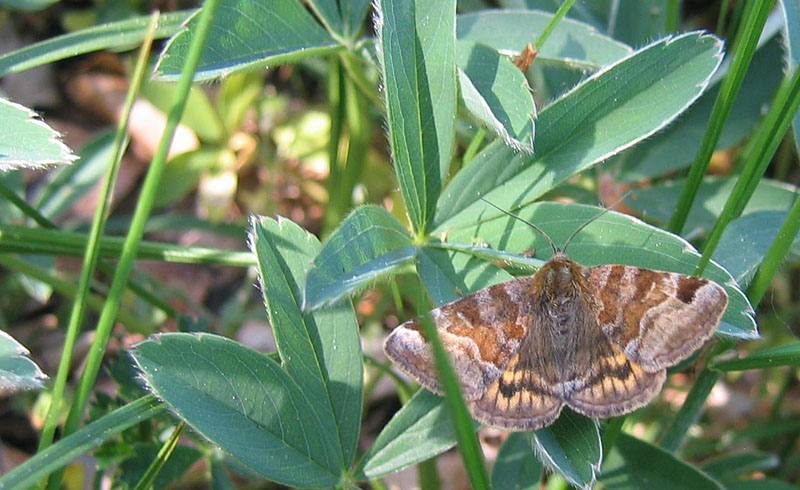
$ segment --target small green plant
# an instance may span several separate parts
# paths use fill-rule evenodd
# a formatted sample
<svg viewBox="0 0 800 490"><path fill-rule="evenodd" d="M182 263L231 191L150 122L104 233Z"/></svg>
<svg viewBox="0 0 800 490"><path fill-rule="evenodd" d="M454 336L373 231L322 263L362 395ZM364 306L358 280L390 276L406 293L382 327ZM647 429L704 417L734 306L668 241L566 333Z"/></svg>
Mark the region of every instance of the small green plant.
<svg viewBox="0 0 800 490"><path fill-rule="evenodd" d="M572 2L513 2L541 9L456 10L455 0L297 1L207 0L200 9L106 23L32 45L0 57L0 76L96 50L143 44L128 96L129 109L144 75L151 40L169 37L152 73L159 80L178 81L164 97L168 126L145 179L124 242L104 236L107 207L99 206L88 234L59 230L49 217L74 202L58 193L81 173L66 173L37 207L20 197L24 185L16 172L1 178L0 264L16 277L30 277L74 299L61 364L49 391L52 397L37 455L0 478L0 489L61 484L64 464L94 448L99 467L123 486L160 487L179 479L196 460L204 460L215 483L233 486L231 478L264 478L289 486L354 488L416 464L423 488L439 484L432 459L457 445L473 488L530 488L538 485L624 488L788 488L800 478L797 413L785 401L796 386L800 341L756 326L755 312L782 260L799 257L800 202L785 163L778 161L771 179L763 176L781 144L780 160L796 161L800 129L800 3L785 0L773 12L768 1L737 2L730 43L706 32L678 32L680 1L624 2L616 8ZM567 410L549 427L506 437L490 472L455 378L444 354L438 357L446 398L413 388L386 363L365 353L352 297L372 286L389 298L377 316L409 317L538 268L550 254L546 239L485 201L538 225L559 245L600 209L595 204L608 188L633 190L624 204L644 221L612 210L593 222L570 244L570 257L585 266L618 263L705 276L725 287L730 303L712 344L671 372L696 372L684 402L675 408L660 400L628 416L598 422ZM225 159L246 107L262 104L255 70L285 64L301 65L324 78L329 121L328 168L320 239L289 219L253 216L248 226L249 253L142 241L154 207L166 207L190 193L205 172L237 173ZM136 258L255 267L277 352L265 355L221 335L212 318L191 319L164 302L148 283L129 279ZM745 370L760 370L783 388L760 397L770 412L727 439L709 440L712 430L692 432L717 381ZM75 158L29 110L2 99L0 125L26 134L19 144L0 134L0 170L65 163ZM139 343L110 369L121 389L116 399L96 395L89 422L82 425L114 322L121 321L130 331L149 332L148 325L121 305L127 290L183 327L182 333L158 333ZM165 164L172 135L183 115L193 82L226 78L215 107L195 87L194 124L206 134L201 150ZM358 444L365 404L382 377L394 380L403 405L368 446ZM37 389L42 375L14 339L0 336L0 388ZM66 395L71 354L88 306L99 310L93 346L71 402ZM77 290L30 261L31 256L84 255ZM125 116L108 144L102 203L107 203L125 145ZM381 125L386 129L394 173L372 173L369 153ZM729 171L715 177L705 175L713 150L733 147L742 154ZM509 57L533 42L539 53L524 74ZM110 273L111 285L100 298L89 291L96 266ZM384 193L389 209L368 191L386 188L386 178L395 178L399 194ZM736 357L736 341L759 338L764 338ZM731 439L759 448L738 452ZM224 219L224 213L208 213L208 222Z"/></svg>

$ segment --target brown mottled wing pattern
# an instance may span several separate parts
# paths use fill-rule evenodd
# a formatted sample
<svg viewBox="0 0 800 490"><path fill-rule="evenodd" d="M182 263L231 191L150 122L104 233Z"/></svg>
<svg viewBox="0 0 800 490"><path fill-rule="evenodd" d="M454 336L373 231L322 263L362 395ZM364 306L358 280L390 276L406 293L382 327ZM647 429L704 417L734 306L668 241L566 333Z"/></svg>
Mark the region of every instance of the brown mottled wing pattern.
<svg viewBox="0 0 800 490"><path fill-rule="evenodd" d="M724 290L717 284L706 279L675 273L657 271L622 265L603 265L590 268L589 281L594 298L597 323L616 346L620 348L627 358L638 363L648 372L657 372L675 364L688 357L712 335L727 306L728 298Z"/></svg>
<svg viewBox="0 0 800 490"><path fill-rule="evenodd" d="M566 383L564 387L564 397L568 405L576 411L590 417L610 417L630 412L648 403L660 390L666 378L666 373L664 369L653 372L649 372L641 365L628 358L621 349L614 345L596 325L592 325L593 330L586 333L596 336L590 343L592 347L584 352L584 362L587 367L584 375Z"/></svg>
<svg viewBox="0 0 800 490"><path fill-rule="evenodd" d="M689 356L711 336L727 306L728 298L721 286L702 278L619 265L608 265L584 268L559 252L536 275L498 284L430 312L475 418L486 424L513 430L533 429L552 424L565 404L590 417L607 417L627 413L644 405L660 391L666 376L666 368ZM412 320L396 328L387 339L384 347L389 357L427 389L442 394L432 353L419 324Z"/></svg>
<svg viewBox="0 0 800 490"><path fill-rule="evenodd" d="M530 364L538 361L524 357L518 352L509 362L500 377L490 385L483 396L471 403L473 415L484 424L514 430L531 430L549 425L558 417L564 404L553 392L539 369L532 368Z"/></svg>
<svg viewBox="0 0 800 490"><path fill-rule="evenodd" d="M525 306L532 302L532 277L523 277L493 286L431 311L439 335L453 362L453 366L461 384L466 399L470 401L480 398L491 384L499 377L513 355L517 352L530 322ZM423 334L422 326L415 321L409 321L397 327L387 339L384 346L388 357L426 388L440 394L444 390L438 380L432 352Z"/></svg>

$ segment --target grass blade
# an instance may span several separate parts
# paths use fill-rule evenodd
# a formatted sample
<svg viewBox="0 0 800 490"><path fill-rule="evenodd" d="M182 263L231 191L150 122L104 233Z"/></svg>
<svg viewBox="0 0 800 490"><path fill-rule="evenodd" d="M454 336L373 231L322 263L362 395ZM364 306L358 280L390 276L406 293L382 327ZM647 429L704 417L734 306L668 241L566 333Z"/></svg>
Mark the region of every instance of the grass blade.
<svg viewBox="0 0 800 490"><path fill-rule="evenodd" d="M772 2L764 0L749 0L747 4L743 23L737 33L733 51L733 59L731 69L722 84L700 149L690 169L685 186L679 199L678 206L667 228L674 233L681 233L713 153L725 122L741 85L754 52L761 32L771 9Z"/></svg>

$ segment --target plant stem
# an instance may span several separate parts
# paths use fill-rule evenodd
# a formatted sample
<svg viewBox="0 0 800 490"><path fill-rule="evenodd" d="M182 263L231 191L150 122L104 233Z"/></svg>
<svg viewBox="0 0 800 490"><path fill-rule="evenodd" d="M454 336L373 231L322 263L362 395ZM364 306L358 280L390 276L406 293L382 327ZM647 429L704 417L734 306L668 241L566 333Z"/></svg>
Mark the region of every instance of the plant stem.
<svg viewBox="0 0 800 490"><path fill-rule="evenodd" d="M69 412L63 431L66 436L76 430L82 417L103 358L120 303L137 253L137 249L140 241L155 198L158 192L172 138L183 113L193 81L193 75L199 63L214 16L221 0L207 0L204 4L195 27L183 70L175 91L175 95L162 138L149 168L114 277L108 294L108 298L98 321L96 332L75 396L74 402ZM48 482L48 488L57 488L61 481L60 474Z"/></svg>
<svg viewBox="0 0 800 490"><path fill-rule="evenodd" d="M771 281L789 250L795 238L800 230L800 198L797 198L794 203L787 217L767 252L751 285L748 291L748 296L751 302L754 306L758 305L762 299Z"/></svg>
<svg viewBox="0 0 800 490"><path fill-rule="evenodd" d="M706 171L712 154L715 149L723 128L740 88L756 47L758 39L771 9L772 2L765 0L749 0L747 4L743 23L737 33L733 51L733 59L730 70L723 81L712 111L711 118L699 150L691 167L684 187L678 202L678 206L668 226L668 230L679 235L684 228L688 215Z"/></svg>
<svg viewBox="0 0 800 490"><path fill-rule="evenodd" d="M793 75L784 79L775 96L768 112L752 140L752 149L740 176L711 232L695 271L696 276L700 274L710 261L713 253L725 229L731 220L739 216L750 199L785 135L800 104L800 69L795 69Z"/></svg>
<svg viewBox="0 0 800 490"><path fill-rule="evenodd" d="M154 12L151 16L128 91L120 120L113 140L113 150L100 195L99 204L96 208L74 299L55 381L53 386L51 400L39 444L39 452L52 444L62 406L65 387L72 362L72 354L81 329L92 280L99 256L99 243L111 203L112 195L127 138L127 127L132 107L142 82L160 13Z"/></svg>
<svg viewBox="0 0 800 490"><path fill-rule="evenodd" d="M540 50L550 35L567 13L575 2L575 0L566 0L559 6L552 19L544 30L535 41L534 48Z"/></svg>

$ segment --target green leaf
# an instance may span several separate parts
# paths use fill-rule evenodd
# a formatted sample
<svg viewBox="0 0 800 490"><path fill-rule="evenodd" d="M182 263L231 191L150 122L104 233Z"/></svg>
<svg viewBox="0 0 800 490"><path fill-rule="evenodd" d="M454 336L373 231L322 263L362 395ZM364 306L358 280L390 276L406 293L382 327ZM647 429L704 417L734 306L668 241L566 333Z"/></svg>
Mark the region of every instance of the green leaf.
<svg viewBox="0 0 800 490"><path fill-rule="evenodd" d="M29 45L0 57L0 76L19 72L56 61L99 50L119 50L132 48L143 41L150 15L100 25L55 37ZM155 36L158 39L173 35L194 10L186 10L161 14Z"/></svg>
<svg viewBox="0 0 800 490"><path fill-rule="evenodd" d="M208 48L203 52L194 80L206 80L225 76L243 69L252 69L289 63L311 56L328 54L342 47L318 24L307 10L296 0L272 0L268 2L252 2L245 0L225 0L220 4L207 42ZM177 79L189 48L198 17L196 13L188 21L186 28L177 33L170 41L159 59L156 69L159 78L170 80Z"/></svg>
<svg viewBox="0 0 800 490"><path fill-rule="evenodd" d="M302 393L326 430L335 433L336 449L330 448L330 457L337 457L342 468L348 468L354 459L361 418L363 366L360 339L354 311L349 301L311 314L300 312L300 306L305 279L311 259L319 252L320 244L316 238L291 221L285 220L278 222L265 218L254 220L251 245L258 258L258 271L269 318L284 367L302 389Z"/></svg>
<svg viewBox="0 0 800 490"><path fill-rule="evenodd" d="M456 105L455 29L455 1L407 0L381 0L377 6L382 20L379 26L379 55L383 69L384 89L386 98L388 127L394 164L400 187L413 227L417 234L424 234L431 220L452 158Z"/></svg>
<svg viewBox="0 0 800 490"><path fill-rule="evenodd" d="M418 273L437 306L443 305L459 299L464 295L472 293L497 283L506 281L514 278L509 273L484 260L468 254L446 251L434 248L425 248L418 256Z"/></svg>
<svg viewBox="0 0 800 490"><path fill-rule="evenodd" d="M111 437L127 429L164 411L165 406L149 395L116 410L91 423L44 450L40 451L22 464L0 477L0 490L8 490L32 487L51 473L72 461L80 455Z"/></svg>
<svg viewBox="0 0 800 490"><path fill-rule="evenodd" d="M729 272L741 287L746 287L750 282L761 264L766 253L788 215L786 211L758 211L741 217L731 222L726 228L712 258ZM793 246L795 256L800 255L800 237L796 237Z"/></svg>
<svg viewBox="0 0 800 490"><path fill-rule="evenodd" d="M459 41L456 45L456 58L461 96L467 109L480 123L502 138L505 144L517 150L529 153L533 151L534 121L536 110L530 88L522 72L508 59L493 49L478 43Z"/></svg>
<svg viewBox="0 0 800 490"><path fill-rule="evenodd" d="M570 18L578 19L596 29L601 29L605 27L602 20L596 11L601 2L575 2L568 13ZM540 10L548 12L556 12L561 3L560 0L499 0L498 4L502 7L508 9L519 9Z"/></svg>
<svg viewBox="0 0 800 490"><path fill-rule="evenodd" d="M459 15L457 19L457 39L483 43L503 53L518 53L544 30L553 18L553 14L527 10L505 9L501 10L489 10ZM562 64L587 70L594 70L617 61L631 53L631 48L607 36L600 34L591 26L565 17L547 40L536 56L536 62L542 62Z"/></svg>
<svg viewBox="0 0 800 490"><path fill-rule="evenodd" d="M113 133L105 132L91 141L82 149L78 153L78 160L71 165L61 167L54 171L51 179L43 189L38 199L37 209L45 216L53 218L68 210L100 181L112 155Z"/></svg>
<svg viewBox="0 0 800 490"><path fill-rule="evenodd" d="M424 389L420 389L394 416L384 428L363 458L356 473L356 479L376 478L428 459L444 452L456 444L456 439L452 424L442 398Z"/></svg>
<svg viewBox="0 0 800 490"><path fill-rule="evenodd" d="M614 39L628 44L632 46L638 46L648 43L651 39L659 38L667 34L666 25L667 5L670 0L621 0L614 9L609 5L608 10L607 28L609 35L613 35Z"/></svg>
<svg viewBox="0 0 800 490"><path fill-rule="evenodd" d="M531 443L535 445L539 459L544 461L548 467L555 468L568 482L577 487L587 489L592 487L597 478L602 460L602 445L597 423L591 419L576 413L568 409L564 409L558 419L550 426L534 431L531 435Z"/></svg>
<svg viewBox="0 0 800 490"><path fill-rule="evenodd" d="M385 276L403 271L413 264L417 251L408 232L403 225L386 210L377 206L362 206L353 211L334 231L311 266L306 283L304 303L305 309L315 310L326 304L331 304L348 294L367 286Z"/></svg>
<svg viewBox="0 0 800 490"><path fill-rule="evenodd" d="M727 72L728 64L724 63L713 79L714 85L674 123L645 142L630 149L619 156L622 161L620 179L626 181L639 181L646 178L667 174L689 166L697 153L715 101L718 95L722 72ZM780 83L784 64L782 48L778 36L773 36L770 41L757 50L735 101L717 144L717 148L727 148L751 135L762 118L764 109L771 101Z"/></svg>
<svg viewBox="0 0 800 490"><path fill-rule="evenodd" d="M783 345L767 348L756 352L744 358L715 362L712 368L724 371L736 371L777 367L786 365L795 366L800 366L800 341L795 341Z"/></svg>
<svg viewBox="0 0 800 490"><path fill-rule="evenodd" d="M787 74L794 69L800 68L800 0L783 0L779 3L784 13L785 21L783 34L783 38L788 66ZM792 122L794 136L795 146L800 154L800 113L799 111Z"/></svg>
<svg viewBox="0 0 800 490"><path fill-rule="evenodd" d="M713 459L703 464L701 468L708 475L719 480L728 480L753 473L759 471L766 471L776 468L780 462L776 455L762 451L755 450L751 450L747 452L736 454L727 454Z"/></svg>
<svg viewBox="0 0 800 490"><path fill-rule="evenodd" d="M71 151L60 139L60 135L54 130L43 122L32 110L0 97L0 171L8 171L14 169L72 162L77 158Z"/></svg>
<svg viewBox="0 0 800 490"><path fill-rule="evenodd" d="M41 370L38 365L28 357L30 353L25 347L4 331L0 330L0 395L7 397L21 391L44 389L42 381L48 378Z"/></svg>
<svg viewBox="0 0 800 490"><path fill-rule="evenodd" d="M517 432L510 434L501 447L492 470L492 487L496 490L538 490L543 470L542 464L534 456L530 441L523 433Z"/></svg>
<svg viewBox="0 0 800 490"><path fill-rule="evenodd" d="M706 232L711 229L722 210L737 181L737 176L723 178L705 177L690 212L684 228L686 234L690 236ZM684 186L685 179L678 179L669 182L657 184L650 187L637 189L626 202L638 215L646 216L649 221L661 224L666 224L676 208L680 191ZM798 190L795 186L774 180L762 178L744 210L742 216L761 211L788 211L794 203Z"/></svg>
<svg viewBox="0 0 800 490"><path fill-rule="evenodd" d="M624 433L618 437L614 448L605 460L600 481L609 488L619 489L664 488L690 488L694 490L702 490L707 489L722 490L722 486L710 477L695 467L684 462L662 449Z"/></svg>
<svg viewBox="0 0 800 490"><path fill-rule="evenodd" d="M441 196L436 215L435 233L470 225L480 210L488 208L479 198L484 197L500 207L512 211L532 201L572 176L642 140L670 122L700 95L719 62L721 43L713 36L691 33L663 39L594 74L541 112L537 121L536 152L533 156L522 155L498 143L489 146L453 179Z"/></svg>
<svg viewBox="0 0 800 490"><path fill-rule="evenodd" d="M328 284L316 283L314 288L308 288L307 292L312 291L306 299L307 303L306 307L310 310L318 309L326 305L332 304L349 294L352 294L385 277L389 277L400 273L412 271L419 249L414 246L405 246L386 253L359 266L347 272L346 277L341 277Z"/></svg>
<svg viewBox="0 0 800 490"><path fill-rule="evenodd" d="M604 214L582 230L570 244L567 253L574 260L586 267L604 264L627 264L651 269L692 274L700 256L686 240L629 216L611 211ZM461 244L483 242L492 248L514 253L536 250L538 256L550 257L551 250L547 241L529 226L494 210L476 215L479 224L448 233L448 241ZM590 206L549 202L538 202L516 211L518 215L542 228L559 247L579 227L598 214L602 210ZM729 306L718 329L719 333L744 338L758 337L752 310L743 292L737 287L730 274L713 262L703 275L724 287L729 297ZM471 266L468 261L463 267Z"/></svg>
<svg viewBox="0 0 800 490"><path fill-rule="evenodd" d="M258 473L277 482L300 487L332 486L338 482L341 469L339 444L332 432L304 395L305 387L301 387L276 363L260 353L226 338L208 334L174 333L154 336L136 346L132 352L135 362L153 393L169 405L172 411L205 437Z"/></svg>

